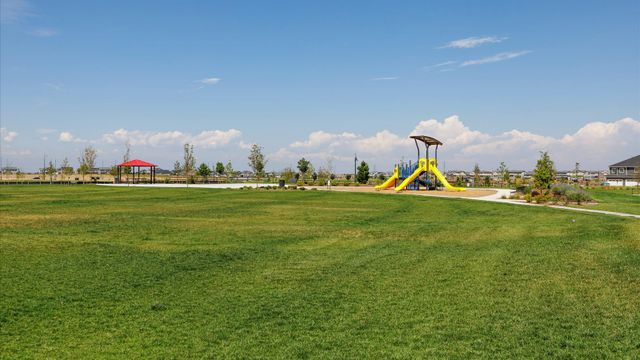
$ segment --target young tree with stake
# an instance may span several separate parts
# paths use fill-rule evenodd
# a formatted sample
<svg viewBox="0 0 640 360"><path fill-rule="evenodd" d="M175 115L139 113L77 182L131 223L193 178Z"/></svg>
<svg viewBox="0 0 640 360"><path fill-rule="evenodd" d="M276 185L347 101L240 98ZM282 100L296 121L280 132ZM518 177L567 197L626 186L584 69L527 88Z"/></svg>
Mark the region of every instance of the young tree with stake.
<svg viewBox="0 0 640 360"><path fill-rule="evenodd" d="M265 174L264 170L267 162L262 152L262 148L257 144L253 144L251 147L250 153L248 157L249 165L254 173L258 182Z"/></svg>
<svg viewBox="0 0 640 360"><path fill-rule="evenodd" d="M187 185L188 186L191 176L195 169L195 165L196 161L194 154L194 146L187 143L183 147L184 152L183 157L182 172L184 173Z"/></svg>
<svg viewBox="0 0 640 360"><path fill-rule="evenodd" d="M82 156L78 160L80 164L78 171L82 176L83 182L84 184L86 174L93 168L95 167L95 161L97 157L97 151L91 146L87 146L83 151Z"/></svg>

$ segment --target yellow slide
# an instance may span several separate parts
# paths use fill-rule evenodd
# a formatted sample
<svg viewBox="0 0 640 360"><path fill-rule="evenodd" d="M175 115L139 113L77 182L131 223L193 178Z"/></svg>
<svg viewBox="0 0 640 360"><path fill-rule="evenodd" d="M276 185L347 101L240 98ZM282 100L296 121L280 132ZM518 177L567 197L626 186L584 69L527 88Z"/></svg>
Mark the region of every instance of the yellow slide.
<svg viewBox="0 0 640 360"><path fill-rule="evenodd" d="M394 172L393 175L382 184L375 187L375 189L384 189L392 187L396 186L395 185L395 183L398 178L398 167L394 168Z"/></svg>
<svg viewBox="0 0 640 360"><path fill-rule="evenodd" d="M418 166L411 176L403 180L395 189L396 192L404 190L408 185L425 172L429 172L433 173L446 189L453 191L465 191L465 188L457 187L452 186L446 179L436 166L435 159L429 159L427 166L427 159L421 158ZM392 183L385 182L380 188L386 187L390 187ZM394 172L394 179L398 178L398 169L396 168Z"/></svg>
<svg viewBox="0 0 640 360"><path fill-rule="evenodd" d="M459 187L455 187L450 184L443 175L438 169L435 165L435 161L432 159L430 159L430 170L444 186L446 189L454 191L463 191L466 189Z"/></svg>
<svg viewBox="0 0 640 360"><path fill-rule="evenodd" d="M423 173L425 172L424 168L423 168L419 166L410 177L406 178L402 183L395 188L396 192L400 191L404 189L412 182Z"/></svg>

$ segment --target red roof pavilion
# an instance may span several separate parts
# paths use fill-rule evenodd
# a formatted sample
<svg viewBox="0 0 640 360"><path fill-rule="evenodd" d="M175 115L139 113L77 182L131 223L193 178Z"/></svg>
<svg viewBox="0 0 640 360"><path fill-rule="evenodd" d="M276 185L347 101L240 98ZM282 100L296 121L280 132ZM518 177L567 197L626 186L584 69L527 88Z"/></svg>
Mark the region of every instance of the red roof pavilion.
<svg viewBox="0 0 640 360"><path fill-rule="evenodd" d="M118 173L116 180L117 184L121 182L122 168L127 167L131 168L132 173L133 183L139 183L141 179L140 176L141 172L140 168L148 167L150 171L150 175L149 182L153 184L156 179L156 169L157 165L138 159L134 159L117 165ZM137 179L136 176L136 167L137 169Z"/></svg>

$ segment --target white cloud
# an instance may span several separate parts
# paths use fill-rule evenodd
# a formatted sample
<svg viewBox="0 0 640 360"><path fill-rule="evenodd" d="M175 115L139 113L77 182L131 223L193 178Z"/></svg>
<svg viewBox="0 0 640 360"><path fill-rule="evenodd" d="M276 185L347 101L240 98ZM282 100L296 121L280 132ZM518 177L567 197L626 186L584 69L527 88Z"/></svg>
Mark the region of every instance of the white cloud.
<svg viewBox="0 0 640 360"><path fill-rule="evenodd" d="M301 141L297 141L289 145L293 148L309 148L323 146L334 147L347 142L352 141L358 137L355 134L346 132L338 134L334 134L322 131L317 131L310 134L307 140Z"/></svg>
<svg viewBox="0 0 640 360"><path fill-rule="evenodd" d="M392 76L390 77L380 77L370 79L373 81L383 81L396 80L400 77Z"/></svg>
<svg viewBox="0 0 640 360"><path fill-rule="evenodd" d="M24 0L2 0L0 3L0 22L4 24L14 23L18 22L27 17L33 16L32 7L28 1Z"/></svg>
<svg viewBox="0 0 640 360"><path fill-rule="evenodd" d="M484 134L479 131L475 131L470 129L461 122L458 116L452 116L447 118L442 122L432 119L420 121L411 133L411 135L429 135L446 142L448 145L459 146L469 144L479 140L484 140L488 138L488 135Z"/></svg>
<svg viewBox="0 0 640 360"><path fill-rule="evenodd" d="M473 65L477 65L496 62L499 62L519 57L532 52L528 50L523 51L513 52L505 52L479 59L469 60L463 62L459 65L462 67Z"/></svg>
<svg viewBox="0 0 640 360"><path fill-rule="evenodd" d="M57 84L51 83L44 83L45 86L50 89L56 91L61 91L63 90L62 86Z"/></svg>
<svg viewBox="0 0 640 360"><path fill-rule="evenodd" d="M0 127L0 137L6 142L10 142L14 140L18 135L18 133L14 131L11 131L6 128L2 127L1 129Z"/></svg>
<svg viewBox="0 0 640 360"><path fill-rule="evenodd" d="M206 78L198 80L195 80L194 83L197 83L201 85L199 88L200 89L206 86L209 86L214 85L220 82L221 79L220 78L212 77L210 78Z"/></svg>
<svg viewBox="0 0 640 360"><path fill-rule="evenodd" d="M218 130L207 130L195 135L178 131L172 131L160 132L133 130L119 129L103 135L102 140L111 144L118 142L130 141L131 145L158 146L188 143L206 148L215 148L229 144L232 140L241 137L241 131L234 129L230 129L226 131Z"/></svg>
<svg viewBox="0 0 640 360"><path fill-rule="evenodd" d="M481 45L493 43L498 43L508 39L507 37L486 36L484 37L471 37L452 41L445 45L439 48L454 48L461 49L474 48Z"/></svg>
<svg viewBox="0 0 640 360"><path fill-rule="evenodd" d="M61 142L86 142L86 140L79 138L75 137L71 132L64 131L60 133L59 136L58 140Z"/></svg>
<svg viewBox="0 0 640 360"><path fill-rule="evenodd" d="M431 65L425 66L424 65L423 70L427 71L431 71L440 68L450 66L452 66L458 63L459 62L455 61L449 60L451 61L447 61Z"/></svg>
<svg viewBox="0 0 640 360"><path fill-rule="evenodd" d="M38 28L29 32L30 35L37 37L45 37L43 38L52 37L58 35L59 33L56 29L48 28Z"/></svg>
<svg viewBox="0 0 640 360"><path fill-rule="evenodd" d="M390 168L405 155L409 160L415 156L415 147L412 140L408 139L408 135L422 134L432 136L442 141L444 145L439 151L439 158L446 162L448 168L471 169L474 163L479 163L484 169L492 169L501 161L505 161L511 169L532 169L540 151L549 151L559 169L570 169L575 162L580 162L584 168L605 169L608 164L639 153L640 122L631 118L626 118L612 122L591 122L571 134L555 136L548 136L515 129L495 134L488 133L472 129L464 124L457 116L452 116L440 121L433 119L420 121L409 134L396 134L384 129L371 136L348 133L331 133L323 131L317 131L310 134L307 139L295 142L269 156L275 160L296 160L302 156L319 161L331 157L344 162L343 167L349 165L355 151L358 157L382 168Z"/></svg>

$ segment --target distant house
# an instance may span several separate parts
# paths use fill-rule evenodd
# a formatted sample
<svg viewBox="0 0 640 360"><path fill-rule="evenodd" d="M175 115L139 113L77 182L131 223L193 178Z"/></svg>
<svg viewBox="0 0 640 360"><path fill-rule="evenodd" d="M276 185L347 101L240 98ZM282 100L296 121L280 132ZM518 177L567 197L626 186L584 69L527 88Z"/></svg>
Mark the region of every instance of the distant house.
<svg viewBox="0 0 640 360"><path fill-rule="evenodd" d="M2 174L3 173L10 174L14 174L18 172L19 170L19 168L12 166L6 166L1 169Z"/></svg>
<svg viewBox="0 0 640 360"><path fill-rule="evenodd" d="M155 173L157 174L166 175L170 175L174 172L171 170L169 170L158 168L157 167Z"/></svg>
<svg viewBox="0 0 640 360"><path fill-rule="evenodd" d="M638 185L638 173L640 173L640 155L638 155L609 166L609 173L606 177L607 182L611 185L616 186L633 186Z"/></svg>

